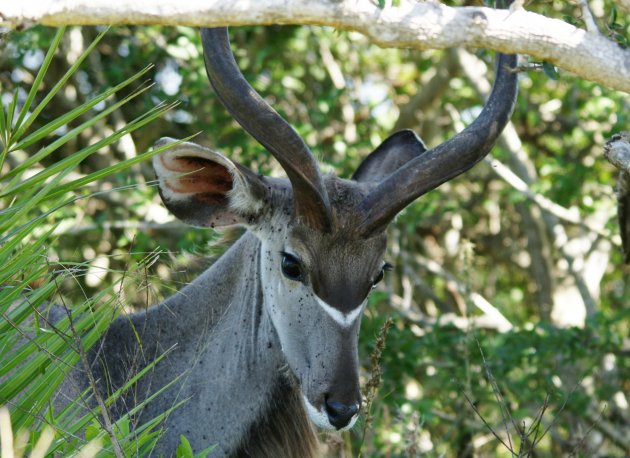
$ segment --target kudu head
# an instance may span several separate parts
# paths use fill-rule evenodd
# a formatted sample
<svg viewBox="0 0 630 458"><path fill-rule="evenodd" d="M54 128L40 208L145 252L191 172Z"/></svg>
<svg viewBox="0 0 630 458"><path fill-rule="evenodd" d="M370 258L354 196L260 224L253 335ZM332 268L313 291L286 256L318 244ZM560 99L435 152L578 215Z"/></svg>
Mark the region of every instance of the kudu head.
<svg viewBox="0 0 630 458"><path fill-rule="evenodd" d="M288 180L260 176L216 152L191 143L180 143L153 159L164 203L177 217L196 226L215 227L238 224L247 226L261 241L260 264L265 310L272 322L288 365L298 381L306 409L315 425L330 429L346 429L352 426L358 415L361 399L359 385L357 345L360 322L370 291L382 278L387 265L383 260L386 243L385 229L397 213L418 197L470 168L488 152L511 115L516 93L515 56L500 56L495 84L491 95L479 117L466 129L441 145L429 150L412 131L394 133L365 159L351 179L322 176L312 153L293 128L258 95L241 74L231 52L226 28L201 29L207 74L218 96L231 115L278 160L286 172ZM156 145L161 146L175 140L163 139Z"/></svg>

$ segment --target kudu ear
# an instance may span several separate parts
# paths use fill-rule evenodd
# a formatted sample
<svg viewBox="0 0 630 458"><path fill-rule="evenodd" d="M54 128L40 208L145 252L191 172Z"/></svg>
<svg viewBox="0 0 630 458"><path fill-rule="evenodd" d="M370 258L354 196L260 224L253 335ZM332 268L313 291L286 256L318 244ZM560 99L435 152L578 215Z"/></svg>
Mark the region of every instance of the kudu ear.
<svg viewBox="0 0 630 458"><path fill-rule="evenodd" d="M153 165L158 181L159 192L165 205L176 217L189 224L202 227L218 227L239 224L255 224L262 211L266 189L260 178L246 168L231 161L219 153L191 142L182 142L153 157ZM154 144L155 149L178 141L170 138L163 138Z"/></svg>
<svg viewBox="0 0 630 458"><path fill-rule="evenodd" d="M384 141L370 154L365 158L353 175L352 179L361 182L369 182L378 183L405 164L409 161L428 151L422 140L412 130L403 130L393 134Z"/></svg>

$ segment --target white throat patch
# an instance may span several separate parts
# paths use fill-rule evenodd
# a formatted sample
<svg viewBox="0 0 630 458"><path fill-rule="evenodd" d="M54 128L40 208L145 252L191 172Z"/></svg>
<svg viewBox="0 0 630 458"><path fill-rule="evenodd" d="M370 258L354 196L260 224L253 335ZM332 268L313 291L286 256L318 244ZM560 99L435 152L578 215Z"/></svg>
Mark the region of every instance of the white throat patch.
<svg viewBox="0 0 630 458"><path fill-rule="evenodd" d="M329 314L334 321L344 327L348 327L353 324L356 319L360 316L367 301L367 299L356 308L345 314L323 301L319 297L315 296L319 305Z"/></svg>

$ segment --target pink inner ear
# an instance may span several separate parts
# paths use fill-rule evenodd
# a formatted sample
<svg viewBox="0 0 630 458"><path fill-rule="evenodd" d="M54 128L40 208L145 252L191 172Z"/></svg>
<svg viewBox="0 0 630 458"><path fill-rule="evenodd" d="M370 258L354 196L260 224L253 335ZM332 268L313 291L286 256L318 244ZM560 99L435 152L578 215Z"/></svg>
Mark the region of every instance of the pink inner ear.
<svg viewBox="0 0 630 458"><path fill-rule="evenodd" d="M221 199L232 189L233 179L227 168L220 164L206 159L195 157L179 157L168 160L161 159L164 166L169 170L186 175L172 179L167 180L165 185L173 191L177 193L191 193L198 194L198 198L202 200L209 200L213 203Z"/></svg>

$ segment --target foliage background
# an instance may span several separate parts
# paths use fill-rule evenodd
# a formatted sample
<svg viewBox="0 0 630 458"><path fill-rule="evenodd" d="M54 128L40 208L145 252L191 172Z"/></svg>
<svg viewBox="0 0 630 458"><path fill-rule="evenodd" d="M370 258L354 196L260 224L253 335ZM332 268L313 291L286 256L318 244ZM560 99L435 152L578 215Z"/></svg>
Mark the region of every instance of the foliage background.
<svg viewBox="0 0 630 458"><path fill-rule="evenodd" d="M403 212L391 227L388 260L396 267L373 297L362 328L361 349L365 382L376 372L370 358L386 317L393 319L380 358L382 383L370 396L369 419L345 437L326 437L330 454L373 456L526 456L626 456L630 451L629 283L627 266L623 266L615 212L615 171L603 158L603 144L612 134L628 129L629 97L545 66L545 71L527 71L520 75L520 93L511 127L491 155L527 182L530 190L558 205L549 212L494 172L501 167L485 161L470 172L433 191ZM482 105L484 86L492 76L492 54L481 50L424 51L381 49L368 43L361 35L321 28L286 26L233 29L231 35L237 59L247 79L302 135L327 170L348 178L366 155L395 129L412 128L432 147L472 120ZM196 135L193 141L216 148L260 173L281 174L279 167L225 112L211 90L205 75L197 30L181 27L121 27L110 30L33 127L47 123L153 63L154 67L146 76L157 83L33 167L32 174L103 138L162 101L180 101L179 105L145 128L125 136L80 163L76 173L83 176L143 153L161 136L180 138ZM82 265L57 286L55 300L74 305L115 286L117 301L127 310L141 309L172 293L210 263L225 244L210 243L233 235L193 229L173 220L160 203L148 161L89 185L93 197L76 201L56 215L57 229L47 248L48 261ZM3 35L0 44L0 98L7 107L16 88L22 104L55 31L43 28ZM95 28L71 28L66 34L39 91L42 97L100 31ZM591 3L601 30L626 45L630 23L606 1ZM567 2L549 1L526 6L545 15L581 23L579 6ZM69 124L24 150L9 154L3 174L69 130ZM129 94L137 86L124 89L73 123L85 120ZM147 253L159 253L145 266Z"/></svg>

